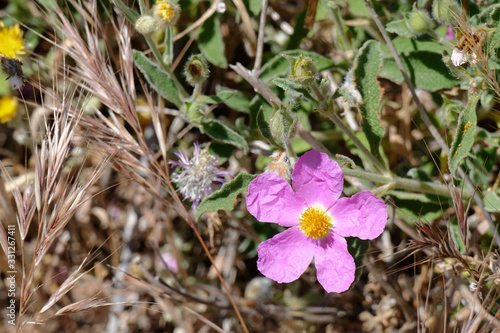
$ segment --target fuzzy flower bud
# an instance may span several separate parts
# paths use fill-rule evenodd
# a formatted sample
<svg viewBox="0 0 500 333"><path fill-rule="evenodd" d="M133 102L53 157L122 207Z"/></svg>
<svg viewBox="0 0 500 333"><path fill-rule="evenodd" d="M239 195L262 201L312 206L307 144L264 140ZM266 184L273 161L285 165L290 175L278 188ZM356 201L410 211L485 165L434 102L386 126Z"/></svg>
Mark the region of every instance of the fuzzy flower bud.
<svg viewBox="0 0 500 333"><path fill-rule="evenodd" d="M204 56L201 54L196 55L192 55L188 60L185 67L184 72L187 82L193 86L204 82L208 78L209 74L208 64L207 63Z"/></svg>
<svg viewBox="0 0 500 333"><path fill-rule="evenodd" d="M433 24L431 19L427 11L418 9L414 9L409 15L407 19L407 24L410 31L416 35L420 35L425 33L431 29Z"/></svg>
<svg viewBox="0 0 500 333"><path fill-rule="evenodd" d="M297 128L297 116L290 112L289 110L282 106L279 107L274 104L274 108L270 118L270 131L273 138L278 144L285 145L289 140L295 136Z"/></svg>
<svg viewBox="0 0 500 333"><path fill-rule="evenodd" d="M143 35L147 35L153 32L158 29L158 25L157 22L154 17L148 15L144 15L140 17L139 17L136 22L135 24L135 28L139 33Z"/></svg>
<svg viewBox="0 0 500 333"><path fill-rule="evenodd" d="M195 141L194 146L195 149L191 157L186 151L182 152L179 151L175 153L179 158L180 162L168 162L174 167L178 167L172 174L171 181L177 185L177 191L183 195L184 200L188 199L194 203L192 207L195 211L201 201L211 194L216 187L215 182L222 184L225 182L224 176L229 175L233 175L229 172L219 170L217 166L219 158L209 154L208 147L201 150L199 144Z"/></svg>
<svg viewBox="0 0 500 333"><path fill-rule="evenodd" d="M184 113L186 117L188 122L196 126L200 124L201 124L201 120L202 120L205 113L206 105L206 104L196 101L194 102L189 102L185 104L186 108Z"/></svg>
<svg viewBox="0 0 500 333"><path fill-rule="evenodd" d="M455 1L451 0L434 0L432 6L432 15L435 20L441 23L446 25L450 25L454 24L456 20L453 14L458 12L458 7Z"/></svg>
<svg viewBox="0 0 500 333"><path fill-rule="evenodd" d="M172 1L168 0L159 0L153 7L153 15L157 22L161 27L170 27L175 25L180 15L180 6L176 3Z"/></svg>
<svg viewBox="0 0 500 333"><path fill-rule="evenodd" d="M290 63L290 70L291 74L288 78L293 81L309 82L313 81L317 73L318 73L315 65L313 60L309 57L297 56L293 56L283 55Z"/></svg>

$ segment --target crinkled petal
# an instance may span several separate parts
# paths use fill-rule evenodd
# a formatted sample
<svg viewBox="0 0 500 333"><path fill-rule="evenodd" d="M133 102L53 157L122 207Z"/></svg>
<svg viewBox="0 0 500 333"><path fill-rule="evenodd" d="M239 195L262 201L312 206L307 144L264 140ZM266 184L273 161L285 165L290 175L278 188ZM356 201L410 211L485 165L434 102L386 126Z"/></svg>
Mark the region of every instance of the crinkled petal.
<svg viewBox="0 0 500 333"><path fill-rule="evenodd" d="M296 227L292 227L268 240L261 243L258 247L258 256L257 267L262 274L269 278L281 283L294 281L299 278L301 274L305 271L311 262L317 245L313 242L298 229Z"/></svg>
<svg viewBox="0 0 500 333"><path fill-rule="evenodd" d="M296 193L294 193L289 183L274 173L265 173L260 175L249 184L248 194L246 199L248 211L258 220L262 222L272 222L284 226L296 226L299 224L298 220L302 211L307 208L304 200Z"/></svg>
<svg viewBox="0 0 500 333"><path fill-rule="evenodd" d="M326 238L320 241L321 246L317 246L315 252L314 257L318 281L327 292L335 292L339 293L348 290L354 280L356 267L353 257L350 254L347 249L347 243L345 239L334 233L332 233Z"/></svg>
<svg viewBox="0 0 500 333"><path fill-rule="evenodd" d="M343 237L357 237L363 239L373 239L377 237L382 233L387 221L387 216L386 205L369 191L365 191L356 194L349 198L341 198L336 203L329 211L334 220L334 232Z"/></svg>
<svg viewBox="0 0 500 333"><path fill-rule="evenodd" d="M343 173L338 165L335 161L331 161L326 154L313 150L306 153L296 162L292 176L292 185L295 191L303 198L309 206L315 203L320 203L327 209L332 206L339 197L342 191L344 177Z"/></svg>

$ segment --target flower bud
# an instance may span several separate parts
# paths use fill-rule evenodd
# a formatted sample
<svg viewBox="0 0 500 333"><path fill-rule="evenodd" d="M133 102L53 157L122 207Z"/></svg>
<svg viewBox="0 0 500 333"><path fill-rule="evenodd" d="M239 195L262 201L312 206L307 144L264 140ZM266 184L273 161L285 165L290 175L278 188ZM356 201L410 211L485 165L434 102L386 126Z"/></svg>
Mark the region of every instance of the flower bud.
<svg viewBox="0 0 500 333"><path fill-rule="evenodd" d="M152 16L146 15L142 15L144 16L139 17L136 22L135 24L135 28L139 33L143 35L147 35L153 32L158 29L158 25L156 20Z"/></svg>
<svg viewBox="0 0 500 333"><path fill-rule="evenodd" d="M289 79L293 81L302 81L302 82L306 81L308 82L313 80L318 72L315 65L313 60L309 57L297 56L290 56L284 55L285 58L289 60L291 68L290 73Z"/></svg>
<svg viewBox="0 0 500 333"><path fill-rule="evenodd" d="M201 122L205 113L206 104L199 102L193 102L189 103L189 102L185 104L186 109L184 113L186 117L188 122L193 125L197 126L202 123Z"/></svg>
<svg viewBox="0 0 500 333"><path fill-rule="evenodd" d="M184 73L186 77L187 82L193 86L204 82L208 78L209 74L208 64L207 63L204 56L201 54L197 55L192 55L188 60L185 67Z"/></svg>
<svg viewBox="0 0 500 333"><path fill-rule="evenodd" d="M432 15L435 20L441 23L446 25L450 25L454 24L456 20L453 14L458 12L458 7L455 1L451 0L434 0L432 7Z"/></svg>
<svg viewBox="0 0 500 333"><path fill-rule="evenodd" d="M407 24L410 31L416 35L420 35L425 33L431 29L433 25L430 17L427 11L419 9L414 9L409 15L407 19Z"/></svg>
<svg viewBox="0 0 500 333"><path fill-rule="evenodd" d="M180 6L176 3L172 1L168 0L159 0L153 7L153 15L157 22L161 27L170 27L175 25L180 15Z"/></svg>
<svg viewBox="0 0 500 333"><path fill-rule="evenodd" d="M292 113L287 109L283 106L274 105L274 108L270 118L270 131L273 138L278 144L286 145L289 140L295 136L297 128L297 116Z"/></svg>

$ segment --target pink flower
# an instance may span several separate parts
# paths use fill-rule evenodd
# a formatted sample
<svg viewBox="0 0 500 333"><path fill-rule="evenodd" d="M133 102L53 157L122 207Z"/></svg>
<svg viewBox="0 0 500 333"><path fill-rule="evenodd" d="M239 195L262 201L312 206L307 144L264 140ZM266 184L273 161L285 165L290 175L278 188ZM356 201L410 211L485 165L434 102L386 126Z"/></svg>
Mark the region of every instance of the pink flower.
<svg viewBox="0 0 500 333"><path fill-rule="evenodd" d="M453 40L455 36L454 33L453 29L452 27L448 27L447 32L445 37L450 40Z"/></svg>
<svg viewBox="0 0 500 333"><path fill-rule="evenodd" d="M451 56L451 60L454 66L459 66L467 62L465 52L456 48L454 48Z"/></svg>
<svg viewBox="0 0 500 333"><path fill-rule="evenodd" d="M382 233L387 220L386 205L369 191L358 193L349 198L339 198L342 192L344 175L337 163L330 160L327 155L313 150L306 153L296 162L292 177L293 190L289 183L274 173L261 174L250 183L247 198L247 210L260 221L275 223L290 228L259 245L257 267L263 275L280 283L293 281L299 278L314 258L319 283L329 292L342 292L348 290L354 279L356 267L353 258L348 251L346 237L358 237L362 239L374 239Z"/></svg>

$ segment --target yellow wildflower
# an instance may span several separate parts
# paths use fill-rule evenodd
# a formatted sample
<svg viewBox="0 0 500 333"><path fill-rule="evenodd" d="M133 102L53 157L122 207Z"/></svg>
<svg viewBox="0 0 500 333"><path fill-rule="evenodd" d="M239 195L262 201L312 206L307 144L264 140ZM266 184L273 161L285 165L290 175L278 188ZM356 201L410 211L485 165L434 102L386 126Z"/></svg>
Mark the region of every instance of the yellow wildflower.
<svg viewBox="0 0 500 333"><path fill-rule="evenodd" d="M172 1L166 0L159 0L153 7L153 13L154 17L161 26L171 26L175 25L180 15L180 6L176 3Z"/></svg>
<svg viewBox="0 0 500 333"><path fill-rule="evenodd" d="M10 58L18 59L17 54L25 54L23 43L24 41L23 34L17 22L13 27L6 27L2 21L0 21L0 54Z"/></svg>
<svg viewBox="0 0 500 333"><path fill-rule="evenodd" d="M0 99L0 122L2 123L6 123L6 122L11 120L16 114L17 110L18 100L15 98L8 96L2 96Z"/></svg>

